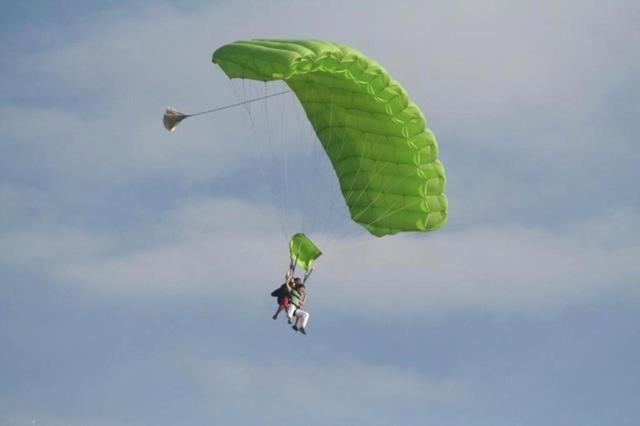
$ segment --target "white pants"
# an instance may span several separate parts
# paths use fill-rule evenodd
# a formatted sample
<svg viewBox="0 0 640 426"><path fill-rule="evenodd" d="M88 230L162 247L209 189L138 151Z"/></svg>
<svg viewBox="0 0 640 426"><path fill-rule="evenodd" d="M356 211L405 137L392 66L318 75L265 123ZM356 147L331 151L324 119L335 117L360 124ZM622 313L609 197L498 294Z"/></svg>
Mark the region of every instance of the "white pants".
<svg viewBox="0 0 640 426"><path fill-rule="evenodd" d="M306 328L309 318L309 313L296 307L292 302L288 307L287 314L291 321L295 316L294 326L299 327Z"/></svg>

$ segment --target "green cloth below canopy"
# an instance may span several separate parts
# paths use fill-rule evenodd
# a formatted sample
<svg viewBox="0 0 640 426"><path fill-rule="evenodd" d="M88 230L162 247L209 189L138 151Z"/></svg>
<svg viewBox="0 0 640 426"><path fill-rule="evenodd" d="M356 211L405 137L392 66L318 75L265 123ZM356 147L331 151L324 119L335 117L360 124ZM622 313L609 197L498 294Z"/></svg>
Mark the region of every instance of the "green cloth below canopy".
<svg viewBox="0 0 640 426"><path fill-rule="evenodd" d="M296 233L291 239L289 244L291 257L295 261L308 272L312 267L316 259L322 255L322 253L310 239L304 233Z"/></svg>

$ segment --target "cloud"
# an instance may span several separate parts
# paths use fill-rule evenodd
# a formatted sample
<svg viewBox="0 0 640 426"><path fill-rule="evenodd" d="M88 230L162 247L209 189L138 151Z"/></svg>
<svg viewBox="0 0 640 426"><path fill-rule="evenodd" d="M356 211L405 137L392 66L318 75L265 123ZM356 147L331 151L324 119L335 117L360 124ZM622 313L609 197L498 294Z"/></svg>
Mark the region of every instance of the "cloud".
<svg viewBox="0 0 640 426"><path fill-rule="evenodd" d="M236 101L227 78L209 61L213 48L233 40L254 37L313 37L334 39L357 47L385 65L423 109L437 135L449 177L449 195L458 212L451 216L451 226L465 226L475 222L527 224L546 213L550 220L569 222L566 210L581 211L590 203L593 191L607 195L615 185L630 191L627 175L635 173L628 154L634 147L619 128L626 123L599 120L611 89L631 79L639 66L633 55L622 55L640 35L630 19L636 9L621 2L604 5L542 2L498 3L480 6L469 2L425 5L416 1L403 2L402 7L388 9L385 2L373 1L364 10L359 4L292 2L233 4L202 4L186 9L155 2L135 9L115 8L90 23L73 23L75 37L65 38L45 51L25 49L7 65L10 75L22 76L11 90L11 100L0 109L0 125L4 128L6 153L0 161L5 179L45 187L49 193L73 194L79 198L94 194L132 192L149 183L161 186L169 182L189 194L223 186L224 178L241 175L260 180L255 164L264 163L273 169L282 164L281 152L296 162L305 144L290 135L291 143L266 153L262 126L255 135L243 110L188 121L173 135L160 126L160 115L168 102L188 112ZM618 165L606 178L594 176L593 170L606 162ZM355 32L353 20L366 17L367 27ZM38 29L37 37L49 37L45 29ZM529 195L533 184L538 194Z"/></svg>
<svg viewBox="0 0 640 426"><path fill-rule="evenodd" d="M39 102L11 101L0 110L0 125L5 129L7 153L3 158L3 201L20 200L5 216L3 262L24 267L31 262L44 262L55 281L121 297L152 294L158 297L222 291L212 278L255 285L280 274L287 243L278 233L279 214L272 203L257 201L266 181L257 169L283 160L278 149L266 158L243 112L190 122L173 135L162 129L159 118L168 98L197 109L234 101L227 79L208 60L214 47L239 38L291 36L332 38L355 46L385 64L433 119L450 180L451 224L442 232L427 236L401 236L368 243L350 250L350 238L340 236L337 254L327 253L313 279L326 282L325 294L342 293L359 304L336 302L334 309L410 316L429 309L539 310L592 300L611 286L628 289L638 242L634 232L624 232L626 244L610 248L606 228L585 243L580 234L592 235L590 220L601 225L607 212L633 212L638 200L618 196L619 202L595 211L585 209L599 196L606 205L613 183L593 176L593 166L603 163L602 128L595 133L592 121L612 83L599 76L616 70L623 79L638 65L631 57L610 51L613 44L622 50L639 32L615 6L579 7L547 3L431 5L411 1L391 10L374 1L365 11L358 5L343 5L343 13L335 14L330 5L288 2L265 5L255 1L252 6L229 4L204 5L184 10L154 4L126 17L119 9L76 31L78 35L44 52L22 54L11 66L11 73L33 76L41 90ZM613 138L608 162L628 156L628 144ZM20 213L35 206L39 210L28 229ZM354 31L353 17L367 16L367 31ZM96 215L109 224L107 231L90 228ZM112 216L122 210L129 221L121 226ZM385 301L391 295L403 305L402 312ZM625 193L631 179L616 179ZM341 287L346 275L357 284ZM598 19L604 15L611 19L604 28ZM330 234L317 236L322 242L335 239ZM634 212L621 218L635 224ZM306 203L310 211L324 200ZM403 281L405 291L398 292L396 281ZM405 23L388 31L391 22ZM316 303L325 303L319 290ZM624 171L633 163L622 161ZM301 190L312 198L317 192ZM332 22L331 35L324 23Z"/></svg>
<svg viewBox="0 0 640 426"><path fill-rule="evenodd" d="M234 101L226 78L208 60L215 47L238 38L286 36L332 38L358 47L384 64L403 83L432 120L437 135L444 131L469 150L480 140L485 150L517 149L532 152L544 148L554 150L583 145L580 131L568 138L561 134L562 144L553 136L559 123L580 129L598 113L599 104L612 83L601 75L628 70L631 76L638 65L631 57L616 52L640 38L640 34L624 14L628 7L542 2L499 3L481 6L468 3L426 6L413 0L389 11L385 2L370 2L368 9L340 3L341 14L334 14L338 2L315 4L300 2L252 3L252 7L229 4L200 5L194 10L155 4L137 10L131 17L119 9L80 31L81 36L44 52L22 55L12 66L12 71L35 73L46 102L59 101L41 113L52 116L51 120L29 116L29 111L17 110L20 127L12 133L23 134L29 128L39 129L67 145L88 144L98 155L111 155L138 165L158 163L166 168L179 151L166 146L163 141L170 140L158 124L161 111L169 101L181 108L201 109ZM210 140L235 135L246 122L229 113L220 121L211 119L208 125L194 122L181 128L180 145L201 153L206 145L209 160L221 153ZM531 136L518 137L514 122L523 127L524 114L537 122L536 145L530 144ZM190 164L185 157L173 164L182 171L196 169L203 173L205 166L193 155ZM242 152L227 143L224 147L228 168ZM368 31L354 32L353 17L366 16ZM96 164L100 159L89 156L84 163ZM225 164L213 163L209 170L216 170ZM122 175L122 168L114 167L113 175ZM69 117L57 117L61 108ZM509 139L495 137L507 131ZM329 34L325 22L333 22ZM102 148L90 142L97 138ZM403 22L403 26L393 26L391 22ZM85 124L73 122L90 118ZM505 123L496 129L496 120ZM615 75L616 81L628 75ZM465 129L462 135L453 129Z"/></svg>
<svg viewBox="0 0 640 426"><path fill-rule="evenodd" d="M0 264L4 264L8 269L37 270L50 271L62 264L69 264L92 255L103 251L109 244L109 238L100 238L95 234L90 234L75 229L67 228L45 229L41 228L29 231L25 230L4 234L0 244Z"/></svg>
<svg viewBox="0 0 640 426"><path fill-rule="evenodd" d="M280 276L281 259L287 259L287 241L272 227L278 220L276 211L269 206L253 205L243 201L214 199L195 201L167 214L160 220L137 232L128 231L104 246L90 235L83 239L94 241L93 250L74 244L77 239L50 237L43 241L68 242L67 251L53 250L49 252L56 264L50 268L51 278L70 287L120 297L155 299L177 296L192 298L199 294L217 294L238 291L229 287L229 283L242 283L246 291L264 280L264 273ZM40 249L48 245L42 241L32 241L28 235L19 234L7 239L6 244L26 248L17 255L26 264L36 261L42 253ZM71 253L65 260L58 261L61 252ZM16 263L15 253L6 259L7 263ZM81 256L84 260L77 261L76 256ZM274 247L280 247L280 252L274 251Z"/></svg>
<svg viewBox="0 0 640 426"><path fill-rule="evenodd" d="M99 425L156 423L180 417L188 419L205 419L209 423L259 424L264 425L298 423L298 418L292 419L290 407L304 409L300 414L310 424L392 424L395 416L409 415L413 420L430 414L432 410L461 406L468 402L474 386L453 374L433 376L420 370L403 366L402 361L385 363L357 359L348 355L337 355L334 348L329 359L318 359L314 356L299 360L291 353L283 353L276 357L256 352L241 354L237 350L256 349L255 341L221 335L208 334L206 340L190 341L183 347L179 339L167 343L167 348L146 347L137 342L144 354L133 359L111 358L112 345L118 346L117 339L110 342L100 356L102 368L95 368L95 364L80 372L70 369L63 384L58 381L33 389L26 399L12 397L7 400L8 406L0 419L11 425L59 425L94 424ZM217 345L238 346L233 356L226 355ZM75 361L82 365L87 360L83 358ZM36 397L46 395L44 402Z"/></svg>
<svg viewBox="0 0 640 426"><path fill-rule="evenodd" d="M246 362L242 360L220 359L207 362L201 379L210 396L213 415L224 418L236 416L247 421L254 420L262 424L289 424L288 412L282 407L304 407L303 418L312 420L314 424L350 424L354 423L381 424L393 423L393 413L408 410L415 414L428 412L430 407L460 404L466 395L466 387L461 381L453 379L433 380L417 372L385 365L371 365L349 360L325 363L303 363L294 366L280 362L263 365ZM247 412L246 395L252 395L252 408Z"/></svg>
<svg viewBox="0 0 640 426"><path fill-rule="evenodd" d="M561 232L515 226L470 228L457 231L442 230L428 235L403 235L380 239L365 237L354 239L329 234L316 236L317 242L326 249L310 282L312 307L324 312L349 313L371 319L379 317L411 318L429 312L455 312L467 309L490 312L540 314L590 302L607 295L634 295L635 279L640 271L634 261L640 253L638 236L619 239L606 230L605 219L594 220ZM278 212L271 207L232 199L200 199L168 213L145 228L106 238L71 230L10 234L3 241L2 260L7 266L39 264L46 268L51 279L70 288L120 299L162 300L173 297L196 300L203 295L243 299L248 310L261 305L265 291L256 291L266 285L274 288L287 266L287 241L278 230ZM639 220L638 215L628 212L610 213L618 218L619 235L636 226Z"/></svg>
<svg viewBox="0 0 640 426"><path fill-rule="evenodd" d="M632 245L612 249L603 247L599 241L589 241L586 245L583 240L541 229L507 228L481 228L442 234L429 239L400 238L357 250L337 260L328 277L321 273L316 278L331 283L329 291L341 294L341 298L333 303L346 311L350 305L341 301L358 301L350 308L365 315L369 309L389 316L418 315L422 312L441 312L451 310L472 310L540 314L574 305L587 304L610 293L624 292L633 294L638 267L633 262L640 252L637 239ZM350 265L366 265L356 272Z"/></svg>
<svg viewBox="0 0 640 426"><path fill-rule="evenodd" d="M12 73L29 75L38 86L37 102L9 102L0 109L0 122L5 134L7 154L3 159L4 168L12 179L23 180L39 177L51 186L74 185L76 190L91 191L91 186L118 187L130 185L132 181L160 177L191 182L208 182L255 160L254 151L246 145L253 133L245 131L247 114L219 114L215 120L194 120L180 129L180 139L165 131L161 124L161 117L168 102L184 107L186 112L236 101L227 78L216 72L209 59L212 48L206 16L180 13L170 8L154 5L135 16L125 18L118 13L108 14L79 32L81 36L52 47L47 52L23 53L10 65ZM23 92L16 90L14 97L30 99L32 87L25 87ZM189 48L185 48L185 40L191 40ZM200 49L201 55L192 54Z"/></svg>
<svg viewBox="0 0 640 426"><path fill-rule="evenodd" d="M637 151L638 4L631 2L438 2L404 1L389 8L389 1L254 1L172 5L154 1L141 5L109 6L93 17L31 20L27 12L13 28L34 28L7 36L1 62L0 262L8 310L3 310L9 372L0 423L45 425L175 423L276 424L315 422L319 424L418 424L441 423L540 422L540 416L522 417L522 406L546 407L543 421L564 418L620 416L633 404L619 376L633 370L632 311L617 308L639 304L640 250ZM188 120L172 135L162 128L160 117L168 103L187 113L236 102L232 85L209 60L215 46L252 37L326 38L350 44L382 63L405 87L425 113L439 141L449 179L450 223L439 232L380 238L317 225L336 190L332 173L306 179L310 135L287 134L287 150L261 151L280 130L263 122L255 132L243 110ZM272 314L273 300L267 295L281 280L289 258L278 207L286 207L290 229L322 229L309 234L325 252L309 283L310 336L305 339L279 327L256 334L255 323ZM273 185L282 192L283 176L261 175L260 164L280 174L283 159L299 169L289 177L292 198L268 197L268 177L281 179ZM616 383L618 392L580 392L577 378L590 377L597 365L596 384ZM587 414L579 409L592 400L608 403L607 410ZM325 193L306 188L317 177ZM330 219L349 223L344 209ZM283 404L304 408L298 418ZM265 88L245 88L242 97ZM429 328L441 315L451 319ZM73 19L66 27L47 26Z"/></svg>

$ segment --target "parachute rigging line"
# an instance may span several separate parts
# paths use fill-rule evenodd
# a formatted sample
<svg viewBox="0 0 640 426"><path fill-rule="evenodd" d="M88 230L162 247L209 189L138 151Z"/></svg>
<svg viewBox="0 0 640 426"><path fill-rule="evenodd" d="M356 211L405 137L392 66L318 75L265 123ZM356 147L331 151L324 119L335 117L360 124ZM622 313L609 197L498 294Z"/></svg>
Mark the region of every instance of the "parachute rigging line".
<svg viewBox="0 0 640 426"><path fill-rule="evenodd" d="M267 95L224 106L218 107L212 109L190 114L184 114L171 107L168 106L163 117L163 123L165 128L169 131L173 132L180 122L185 119L190 117L202 115L220 111L228 109L261 100L289 93L291 92L291 90L287 90Z"/></svg>

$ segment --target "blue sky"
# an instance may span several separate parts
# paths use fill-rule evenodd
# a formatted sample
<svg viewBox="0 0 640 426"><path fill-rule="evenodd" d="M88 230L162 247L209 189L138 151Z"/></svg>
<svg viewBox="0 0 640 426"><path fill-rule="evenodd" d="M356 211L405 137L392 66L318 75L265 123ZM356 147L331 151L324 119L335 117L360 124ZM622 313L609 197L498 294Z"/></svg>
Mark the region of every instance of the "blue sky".
<svg viewBox="0 0 640 426"><path fill-rule="evenodd" d="M16 2L3 6L0 52L0 147L0 425L165 425L184 424L285 425L635 425L640 417L639 323L640 229L639 71L640 9L635 2L398 2L391 8L387 2L227 1L178 4L163 2L68 2ZM277 88L232 84L209 60L215 48L231 41L252 38L327 38L354 46L383 64L423 110L438 140L449 180L450 222L439 232L371 239L345 220L340 202L327 213L316 207L333 199L335 184L320 154L291 96L251 108L257 135L243 109L188 120L170 135L159 121L167 104L188 112L236 102L237 98ZM310 283L310 334L305 337L270 319L275 303L268 295L282 277L288 262L279 206L294 205L285 215L286 229L313 231L326 250ZM283 160L291 174L283 190Z"/></svg>

